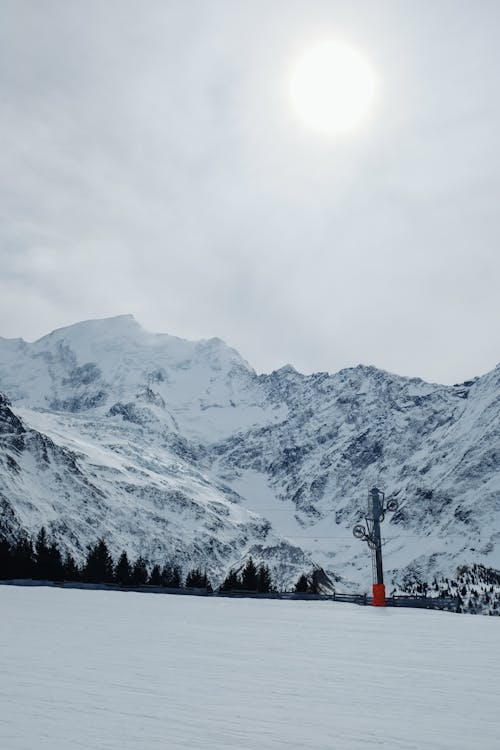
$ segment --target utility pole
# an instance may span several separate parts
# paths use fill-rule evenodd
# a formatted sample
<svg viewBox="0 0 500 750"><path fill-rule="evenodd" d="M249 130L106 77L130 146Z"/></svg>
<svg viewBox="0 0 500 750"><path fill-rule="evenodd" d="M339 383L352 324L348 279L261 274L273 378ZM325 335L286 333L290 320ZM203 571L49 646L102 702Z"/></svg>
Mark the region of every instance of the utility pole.
<svg viewBox="0 0 500 750"><path fill-rule="evenodd" d="M366 542L372 551L373 563L373 606L386 606L385 595L385 587L383 577L382 544L380 524L384 519L386 511L395 511L398 507L398 502L394 499L390 499L385 502L385 494L375 487L369 491L368 510L364 517L366 525L360 524L356 524L353 529L353 533L356 538Z"/></svg>

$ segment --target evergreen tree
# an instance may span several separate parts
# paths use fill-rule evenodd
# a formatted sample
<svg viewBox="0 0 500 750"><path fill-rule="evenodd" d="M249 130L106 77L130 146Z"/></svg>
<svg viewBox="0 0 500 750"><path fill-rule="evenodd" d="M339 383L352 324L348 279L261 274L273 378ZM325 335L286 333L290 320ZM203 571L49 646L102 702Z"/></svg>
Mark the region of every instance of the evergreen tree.
<svg viewBox="0 0 500 750"><path fill-rule="evenodd" d="M316 595L320 593L318 576L318 572L315 568L311 574L309 581L308 593Z"/></svg>
<svg viewBox="0 0 500 750"><path fill-rule="evenodd" d="M83 581L91 583L111 583L113 580L113 561L106 544L104 540L102 539L97 542L95 546L90 548L88 553L87 558L83 572Z"/></svg>
<svg viewBox="0 0 500 750"><path fill-rule="evenodd" d="M261 564L258 570L258 575L257 588L260 593L267 593L271 592L273 587L272 582L271 574L269 569L265 564Z"/></svg>
<svg viewBox="0 0 500 750"><path fill-rule="evenodd" d="M235 571L231 570L227 575L219 590L222 592L227 592L236 591L241 589L241 582L238 575Z"/></svg>
<svg viewBox="0 0 500 750"><path fill-rule="evenodd" d="M205 589L211 593L213 590L210 582L205 572L203 572L199 569L194 569L188 573L185 584L186 588L196 588Z"/></svg>
<svg viewBox="0 0 500 750"><path fill-rule="evenodd" d="M12 574L14 578L28 579L33 577L36 573L35 568L35 557L31 539L23 535L11 548Z"/></svg>
<svg viewBox="0 0 500 750"><path fill-rule="evenodd" d="M149 577L149 584L155 586L162 586L162 578L160 569L159 565L155 564L153 568Z"/></svg>
<svg viewBox="0 0 500 750"><path fill-rule="evenodd" d="M139 556L135 562L132 569L131 578L131 584L134 586L139 586L146 585L148 578L148 573L146 563L143 557Z"/></svg>
<svg viewBox="0 0 500 750"><path fill-rule="evenodd" d="M61 553L55 543L52 543L48 550L48 579L52 581L60 581L64 580L64 571Z"/></svg>
<svg viewBox="0 0 500 750"><path fill-rule="evenodd" d="M161 586L168 588L173 588L172 584L171 586L173 571L170 565L166 564L163 568L161 572Z"/></svg>
<svg viewBox="0 0 500 750"><path fill-rule="evenodd" d="M202 586L202 573L197 569L189 571L186 577L185 584L185 588L198 588Z"/></svg>
<svg viewBox="0 0 500 750"><path fill-rule="evenodd" d="M257 570L252 558L250 557L242 573L241 586L242 584L242 590L250 592L256 592L258 589L258 581Z"/></svg>
<svg viewBox="0 0 500 750"><path fill-rule="evenodd" d="M45 527L43 525L37 536L35 543L35 572L34 576L39 580L46 580L50 578L50 557L48 541Z"/></svg>
<svg viewBox="0 0 500 750"><path fill-rule="evenodd" d="M188 574L186 578L185 587L188 588L206 588L208 583L207 575L199 569L192 569Z"/></svg>
<svg viewBox="0 0 500 750"><path fill-rule="evenodd" d="M182 588L182 574L181 570L178 566L174 566L172 571L172 575L170 587L175 588Z"/></svg>
<svg viewBox="0 0 500 750"><path fill-rule="evenodd" d="M114 571L114 581L118 584L122 586L129 586L131 583L131 568L129 560L126 551L123 551L121 554Z"/></svg>
<svg viewBox="0 0 500 750"><path fill-rule="evenodd" d="M81 572L75 560L71 554L67 551L63 564L63 572L64 580L69 581L77 581L81 580Z"/></svg>
<svg viewBox="0 0 500 750"><path fill-rule="evenodd" d="M297 581L295 587L295 593L308 593L309 587L309 582L307 576L304 574L302 574Z"/></svg>
<svg viewBox="0 0 500 750"><path fill-rule="evenodd" d="M0 540L0 580L7 580L14 577L13 570L12 548L8 541L3 536Z"/></svg>
<svg viewBox="0 0 500 750"><path fill-rule="evenodd" d="M166 564L163 569L161 573L161 581L160 585L166 588L172 588L177 589L182 587L182 574L180 568L177 566L173 566Z"/></svg>

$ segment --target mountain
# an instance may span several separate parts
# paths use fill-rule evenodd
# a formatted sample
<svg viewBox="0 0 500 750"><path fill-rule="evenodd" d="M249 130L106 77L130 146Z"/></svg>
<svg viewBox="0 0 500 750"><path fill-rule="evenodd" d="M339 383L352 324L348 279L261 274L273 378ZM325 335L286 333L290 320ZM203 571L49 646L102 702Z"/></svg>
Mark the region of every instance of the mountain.
<svg viewBox="0 0 500 750"><path fill-rule="evenodd" d="M115 555L124 547L134 557L140 552L152 563L174 558L185 567L205 567L215 581L250 554L271 566L282 585L290 584L300 572L317 563L346 584L367 588L371 578L370 551L352 536L352 526L366 506L368 489L375 484L399 502L399 510L383 522L384 558L388 583L413 575L428 579L435 575L451 575L460 564L500 565L500 369L457 386L435 385L364 366L306 376L287 366L270 374L258 375L240 355L217 338L195 342L145 331L130 315L88 321L57 330L32 344L20 339L0 339L0 501L3 511L0 524L6 534L14 537L20 528L34 534L43 523L53 539L81 559L87 544L104 535Z"/></svg>

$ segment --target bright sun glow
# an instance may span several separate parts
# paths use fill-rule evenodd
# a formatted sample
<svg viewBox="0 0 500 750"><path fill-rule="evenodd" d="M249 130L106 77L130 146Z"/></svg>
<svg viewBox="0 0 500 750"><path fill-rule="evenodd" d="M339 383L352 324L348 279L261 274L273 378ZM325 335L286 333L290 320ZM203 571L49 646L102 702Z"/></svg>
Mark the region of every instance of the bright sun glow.
<svg viewBox="0 0 500 750"><path fill-rule="evenodd" d="M315 130L333 134L346 133L356 128L367 116L373 103L376 81L374 72L366 60L354 49L346 45L333 42L323 42L309 49L297 63L292 74L290 89L295 110L307 124Z"/></svg>

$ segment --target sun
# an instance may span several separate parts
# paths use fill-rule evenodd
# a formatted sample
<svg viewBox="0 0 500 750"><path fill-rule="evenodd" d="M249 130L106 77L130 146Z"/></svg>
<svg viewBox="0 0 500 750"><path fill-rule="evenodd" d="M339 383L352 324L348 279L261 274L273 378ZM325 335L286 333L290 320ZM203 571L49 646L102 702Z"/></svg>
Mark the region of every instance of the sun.
<svg viewBox="0 0 500 750"><path fill-rule="evenodd" d="M345 134L358 128L367 117L373 105L376 87L376 77L372 68L365 58L356 50L348 45L332 41L326 41L317 44L304 53L293 69L290 84L291 99L295 110L306 124L315 130L327 134Z"/></svg>

